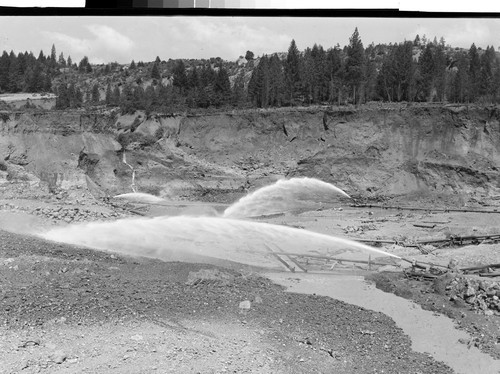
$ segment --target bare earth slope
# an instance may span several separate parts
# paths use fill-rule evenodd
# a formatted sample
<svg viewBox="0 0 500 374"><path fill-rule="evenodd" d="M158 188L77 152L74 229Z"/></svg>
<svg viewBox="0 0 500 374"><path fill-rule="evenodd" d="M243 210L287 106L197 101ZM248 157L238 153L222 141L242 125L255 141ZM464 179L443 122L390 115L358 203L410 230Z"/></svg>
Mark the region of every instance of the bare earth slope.
<svg viewBox="0 0 500 374"><path fill-rule="evenodd" d="M500 167L500 128L499 113L496 107L425 105L403 106L399 105L373 106L368 105L359 108L327 107L238 111L200 115L146 115L139 113L122 116L115 112L92 113L64 112L21 113L2 114L1 122L0 155L8 165L0 168L10 174L11 179L16 177L15 168L21 167L32 174L31 179L40 180L50 187L72 188L78 185L98 188L105 194L131 192L132 168L135 172L135 185L138 190L170 198L227 199L229 193L244 194L247 190L271 183L282 176L309 176L333 183L351 194L370 198L418 194L422 195L445 194L462 198L462 202L498 196L500 192L499 180L496 176ZM124 152L129 166L123 163Z"/></svg>

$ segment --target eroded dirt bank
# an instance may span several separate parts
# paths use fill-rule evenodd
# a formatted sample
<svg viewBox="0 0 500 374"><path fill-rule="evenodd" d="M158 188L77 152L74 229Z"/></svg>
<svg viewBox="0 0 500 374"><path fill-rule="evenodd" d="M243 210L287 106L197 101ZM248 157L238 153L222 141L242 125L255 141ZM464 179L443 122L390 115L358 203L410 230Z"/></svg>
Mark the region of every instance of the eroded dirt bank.
<svg viewBox="0 0 500 374"><path fill-rule="evenodd" d="M499 112L496 107L424 105L406 106L366 106L359 108L293 108L216 113L200 115L121 115L117 112L89 113L74 112L2 113L0 147L3 178L42 183L46 189L88 187L96 194L113 194L132 191L132 175L135 171L135 189L175 199L233 200L250 189L270 183L283 176L312 176L337 185L351 194L367 198L444 194L452 197L461 205L499 196L500 186L497 174L500 167L500 131ZM124 153L128 165L123 162Z"/></svg>

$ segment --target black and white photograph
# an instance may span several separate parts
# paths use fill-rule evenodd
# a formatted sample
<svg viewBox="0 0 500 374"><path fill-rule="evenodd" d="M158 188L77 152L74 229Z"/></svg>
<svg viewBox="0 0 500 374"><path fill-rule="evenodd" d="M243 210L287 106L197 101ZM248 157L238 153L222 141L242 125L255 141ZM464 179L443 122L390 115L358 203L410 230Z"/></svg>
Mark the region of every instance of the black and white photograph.
<svg viewBox="0 0 500 374"><path fill-rule="evenodd" d="M500 15L389 10L281 9L272 0L263 11L254 0L238 9L231 1L135 1L102 9L13 8L12 3L0 4L0 374L65 373L214 374L218 373L293 374L323 373L354 374L500 374Z"/></svg>

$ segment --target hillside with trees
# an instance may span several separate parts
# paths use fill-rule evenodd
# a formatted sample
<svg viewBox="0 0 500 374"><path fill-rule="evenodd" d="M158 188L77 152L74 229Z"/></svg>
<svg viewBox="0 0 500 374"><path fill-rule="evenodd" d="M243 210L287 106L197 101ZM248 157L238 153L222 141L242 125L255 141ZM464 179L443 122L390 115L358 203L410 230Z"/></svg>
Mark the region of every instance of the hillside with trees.
<svg viewBox="0 0 500 374"><path fill-rule="evenodd" d="M316 44L301 51L293 39L286 53L277 53L255 57L253 52L248 51L235 62L225 61L220 58L163 60L158 57L152 62L133 61L125 65L114 62L92 66L87 56L77 63L62 53L58 56L54 45L46 57L42 50L36 58L32 52L17 53L4 51L0 58L0 93L35 92L52 92L57 95L56 109L81 108L97 106L120 107L122 111L170 112L182 110L216 108L262 108L301 105L356 105L372 101L393 102L499 103L500 99L500 58L492 46L482 49L472 44L468 50L448 46L443 38L431 40L417 35L413 41L365 46L356 27L346 46L337 45L328 49Z"/></svg>

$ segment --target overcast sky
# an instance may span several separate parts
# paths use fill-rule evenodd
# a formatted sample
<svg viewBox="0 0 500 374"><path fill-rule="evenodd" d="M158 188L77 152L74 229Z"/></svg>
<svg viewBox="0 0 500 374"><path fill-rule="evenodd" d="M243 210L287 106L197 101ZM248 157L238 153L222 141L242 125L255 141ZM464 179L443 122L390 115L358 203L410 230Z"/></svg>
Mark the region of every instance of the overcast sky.
<svg viewBox="0 0 500 374"><path fill-rule="evenodd" d="M54 43L58 53L63 52L65 57L71 56L74 62L78 62L86 54L92 63L143 61L153 61L158 55L162 59L219 57L229 60L235 60L249 49L257 55L287 50L291 40L295 39L300 51L316 43L327 49L337 44L346 45L355 27L358 27L363 44L398 42L413 40L416 34L425 35L430 39L444 37L447 43L453 46L468 48L473 42L482 48L492 44L497 50L500 45L500 19L481 19L446 18L440 19L408 18L385 19L371 18L301 18L279 17L191 17L184 16L170 17L84 17L28 17L22 16L10 17L2 16L0 20L0 51L33 51L37 57L41 48L47 55Z"/></svg>

